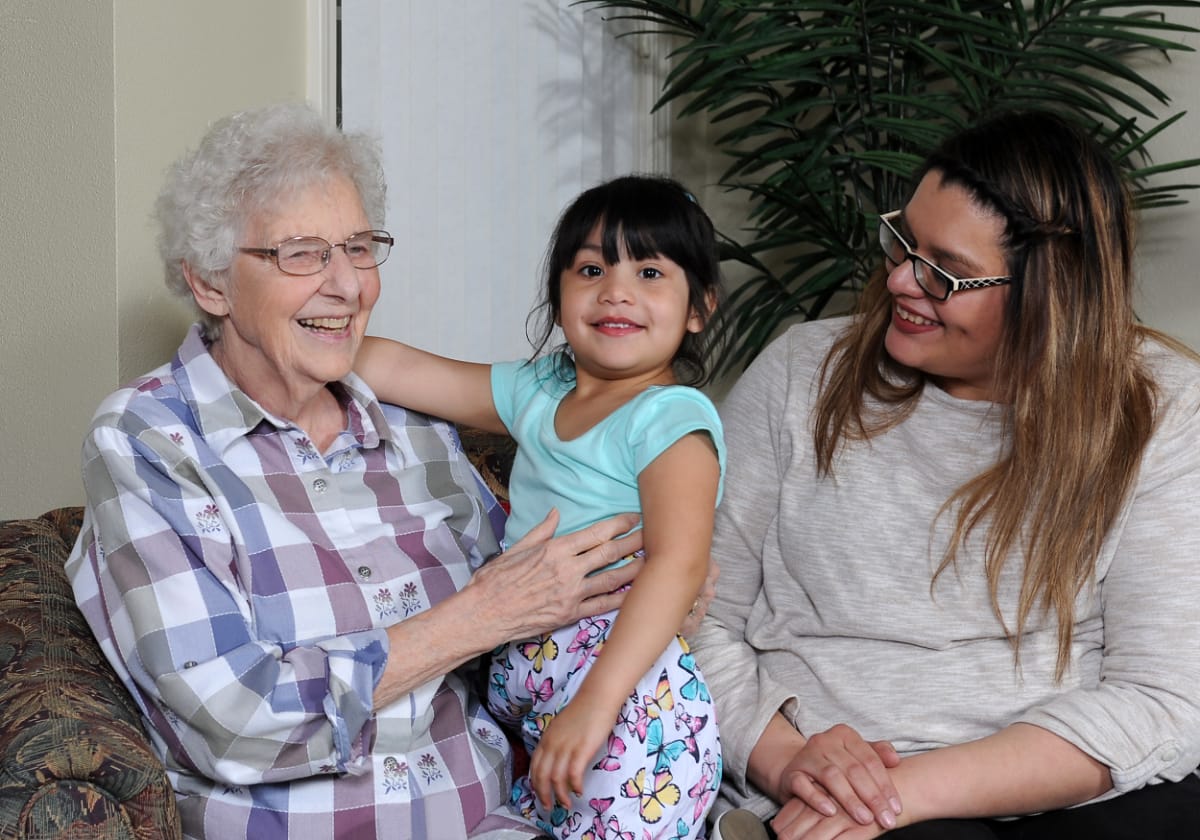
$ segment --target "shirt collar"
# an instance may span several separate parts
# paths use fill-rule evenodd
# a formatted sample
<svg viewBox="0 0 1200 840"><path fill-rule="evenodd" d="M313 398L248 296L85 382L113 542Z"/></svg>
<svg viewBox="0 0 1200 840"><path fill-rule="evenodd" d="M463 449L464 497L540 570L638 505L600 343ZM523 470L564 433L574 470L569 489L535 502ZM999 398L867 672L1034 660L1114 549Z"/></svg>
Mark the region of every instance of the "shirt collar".
<svg viewBox="0 0 1200 840"><path fill-rule="evenodd" d="M171 363L171 370L183 397L190 405L200 433L215 452L221 452L265 422L280 431L298 428L293 422L272 414L236 385L219 366L210 351L210 344L202 337L199 324L193 324ZM349 434L364 448L374 448L383 440L392 441L393 437L380 403L366 383L353 373L330 385L347 411L348 423L344 434Z"/></svg>

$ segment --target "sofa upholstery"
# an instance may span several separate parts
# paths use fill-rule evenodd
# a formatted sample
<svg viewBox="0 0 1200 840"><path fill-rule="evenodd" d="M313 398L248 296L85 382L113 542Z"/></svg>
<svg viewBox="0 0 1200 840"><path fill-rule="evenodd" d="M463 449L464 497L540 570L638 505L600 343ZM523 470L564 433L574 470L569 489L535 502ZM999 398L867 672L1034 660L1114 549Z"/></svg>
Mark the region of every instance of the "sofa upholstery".
<svg viewBox="0 0 1200 840"><path fill-rule="evenodd" d="M74 601L63 567L82 523L82 507L55 509L39 517L0 522L0 838L91 840L97 838L144 840L182 836L174 796L162 765L147 739L138 709L107 662ZM509 438L464 430L464 448L492 491L507 505L507 477L515 447Z"/></svg>
<svg viewBox="0 0 1200 840"><path fill-rule="evenodd" d="M145 735L136 706L104 658L76 605L63 568L82 521L82 508L62 508L34 519L10 520L0 524L0 836L30 838L168 838L181 836L174 796L162 766Z"/></svg>

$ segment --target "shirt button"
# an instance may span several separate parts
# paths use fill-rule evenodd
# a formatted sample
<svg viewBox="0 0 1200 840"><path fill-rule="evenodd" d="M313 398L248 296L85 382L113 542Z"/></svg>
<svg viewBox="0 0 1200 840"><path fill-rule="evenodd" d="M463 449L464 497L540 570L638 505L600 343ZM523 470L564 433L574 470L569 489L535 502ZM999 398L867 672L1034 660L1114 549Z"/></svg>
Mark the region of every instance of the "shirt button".
<svg viewBox="0 0 1200 840"><path fill-rule="evenodd" d="M188 661L183 664L184 669L190 669L196 667L198 663L195 661Z"/></svg>
<svg viewBox="0 0 1200 840"><path fill-rule="evenodd" d="M364 565L359 567L357 571L360 577L365 580L371 578L372 571L369 567Z"/></svg>
<svg viewBox="0 0 1200 840"><path fill-rule="evenodd" d="M1167 764L1171 764L1178 760L1178 751L1172 747L1167 747L1160 752L1159 757L1161 761Z"/></svg>
<svg viewBox="0 0 1200 840"><path fill-rule="evenodd" d="M322 478L317 478L312 483L312 487L313 491L319 494L324 493L327 487L327 482Z"/></svg>

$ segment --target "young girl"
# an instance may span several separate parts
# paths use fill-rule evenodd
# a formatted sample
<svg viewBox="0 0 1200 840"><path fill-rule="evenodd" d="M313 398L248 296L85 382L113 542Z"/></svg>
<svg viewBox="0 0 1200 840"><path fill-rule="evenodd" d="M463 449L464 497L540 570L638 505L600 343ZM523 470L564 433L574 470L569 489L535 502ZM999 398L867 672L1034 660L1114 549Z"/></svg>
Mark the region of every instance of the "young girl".
<svg viewBox="0 0 1200 840"><path fill-rule="evenodd" d="M489 675L489 705L498 717L519 725L532 756L529 775L515 781L513 803L542 830L559 837L699 837L720 778L720 748L711 696L684 639L675 635L706 580L715 504L719 500L724 451L720 422L711 402L691 386L706 380L706 329L719 297L719 276L712 223L687 191L669 179L634 176L616 179L584 192L560 218L548 252L542 329L533 360L491 365L453 361L384 339L367 339L355 368L383 399L484 430L508 431L519 444L509 486L513 509L505 530L510 547L552 510L558 513L557 533L569 533L621 512L641 511L646 562L619 611L591 617L547 636L510 643L495 652ZM566 344L539 358L556 326L562 329Z"/></svg>

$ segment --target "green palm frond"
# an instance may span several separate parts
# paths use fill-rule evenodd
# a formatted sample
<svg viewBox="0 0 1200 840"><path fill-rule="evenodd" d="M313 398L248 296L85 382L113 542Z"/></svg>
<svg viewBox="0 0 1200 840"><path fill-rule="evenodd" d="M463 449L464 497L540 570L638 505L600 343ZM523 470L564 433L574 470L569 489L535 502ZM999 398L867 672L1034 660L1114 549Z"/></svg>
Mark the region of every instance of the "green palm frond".
<svg viewBox="0 0 1200 840"><path fill-rule="evenodd" d="M730 159L719 185L748 195L750 210L744 228L722 239L722 257L744 266L749 278L731 294L727 314L728 349L719 367L727 372L744 368L786 322L829 314L860 290L877 264L871 243L876 215L901 205L914 167L943 137L986 113L1007 108L1051 108L1079 124L1108 147L1126 171L1139 208L1180 205L1193 183L1162 184L1160 178L1199 165L1200 159L1155 164L1149 155L1149 143L1183 114L1156 117L1169 97L1140 71L1145 57L1191 50L1179 40L1194 29L1168 20L1169 10L1200 7L1200 0L1147 3L1136 0L717 0L578 0L578 4L605 9L605 17L631 22L633 31L672 39L671 66L657 107L677 102L679 116L701 114L717 129L714 144Z"/></svg>

